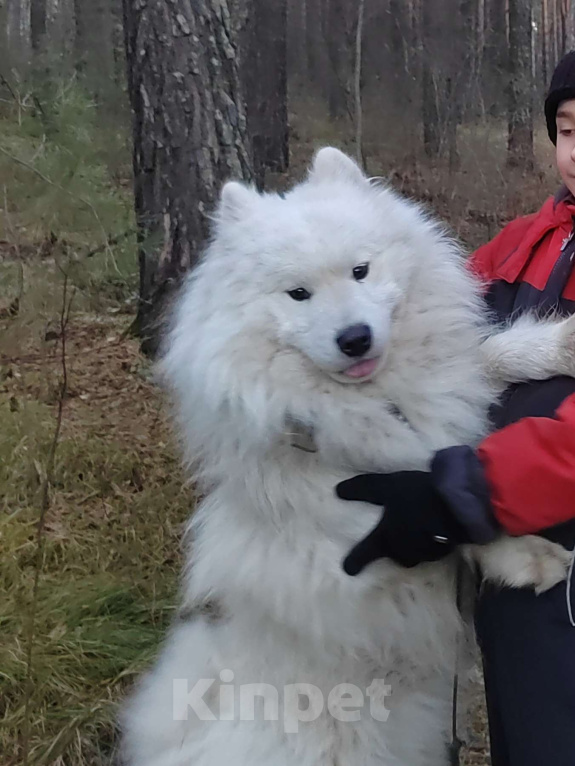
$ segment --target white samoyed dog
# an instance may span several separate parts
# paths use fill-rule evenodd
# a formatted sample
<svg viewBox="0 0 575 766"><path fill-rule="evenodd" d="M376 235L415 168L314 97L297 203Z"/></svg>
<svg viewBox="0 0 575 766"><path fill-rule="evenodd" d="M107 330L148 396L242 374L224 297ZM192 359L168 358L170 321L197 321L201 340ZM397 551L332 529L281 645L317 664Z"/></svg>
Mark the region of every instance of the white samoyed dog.
<svg viewBox="0 0 575 766"><path fill-rule="evenodd" d="M160 369L173 394L187 461L205 497L193 516L181 611L156 665L139 686L123 714L125 759L133 766L445 766L451 731L451 686L461 623L454 599L454 559L405 570L387 559L374 563L355 579L341 571L343 555L379 521L380 508L337 500L334 486L359 472L427 468L435 451L455 444L475 444L486 434L486 412L503 380L548 375L573 362L564 351L574 332L564 322L538 326L528 321L486 341L488 332L478 284L467 272L459 248L417 206L365 177L352 160L328 147L317 154L307 179L284 196L264 194L231 181L222 190L210 246L183 289ZM547 588L564 578L568 557L564 550L538 537L502 540L480 552L489 576L509 584Z"/></svg>

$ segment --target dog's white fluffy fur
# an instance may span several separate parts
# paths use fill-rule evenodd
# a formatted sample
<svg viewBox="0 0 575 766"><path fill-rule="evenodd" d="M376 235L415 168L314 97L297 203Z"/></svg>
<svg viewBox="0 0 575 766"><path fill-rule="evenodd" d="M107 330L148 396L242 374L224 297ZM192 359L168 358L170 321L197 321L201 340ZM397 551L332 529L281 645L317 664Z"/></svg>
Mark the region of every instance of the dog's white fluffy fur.
<svg viewBox="0 0 575 766"><path fill-rule="evenodd" d="M184 287L160 370L173 393L187 461L206 496L189 523L191 541L183 590L182 617L174 626L155 668L141 683L123 713L124 755L132 766L445 766L449 738L452 675L461 625L454 598L454 565L451 559L405 571L388 560L375 563L354 579L340 569L345 552L379 520L379 508L337 500L334 484L359 472L426 468L435 450L456 444L476 444L486 432L486 409L495 396L496 380L524 375L522 345L548 331L561 347L553 357L534 360L527 373L549 374L563 354L561 330L531 323L490 340L478 286L465 269L459 248L417 207L381 185L369 182L351 160L333 148L318 152L307 180L284 196L263 195L233 182L224 187L207 253ZM233 670L235 684L315 684L326 697L337 684L350 683L370 692L377 718L388 707L389 719L383 724L363 709L357 722L341 722L326 711L294 733L285 733L285 709L279 721L246 721L223 709L217 721L174 720L173 679L186 679L190 688L200 679L217 679L203 699L216 713L221 670ZM491 577L510 584L550 587L565 575L563 551L537 537L502 541L483 555ZM344 373L350 363L335 343L337 332L358 322L370 325L378 364L370 378L352 383ZM294 433L312 433L317 451L310 453L293 447ZM298 303L286 293L301 286L313 296ZM361 263L369 263L369 275L358 283L351 272ZM377 678L393 687L387 697ZM217 604L217 614L208 613L208 605Z"/></svg>

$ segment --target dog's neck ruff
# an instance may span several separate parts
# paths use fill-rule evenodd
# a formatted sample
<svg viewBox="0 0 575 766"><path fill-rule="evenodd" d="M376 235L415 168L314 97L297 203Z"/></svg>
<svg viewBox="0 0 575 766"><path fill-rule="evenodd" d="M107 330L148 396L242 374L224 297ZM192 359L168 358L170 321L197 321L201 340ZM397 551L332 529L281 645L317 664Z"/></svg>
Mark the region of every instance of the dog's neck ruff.
<svg viewBox="0 0 575 766"><path fill-rule="evenodd" d="M313 454L319 451L315 438L315 428L312 424L308 424L294 418L288 421L284 435L289 441L292 447L301 451ZM388 402L387 406L389 413L399 421L405 424L413 430L415 430L407 418L395 404Z"/></svg>

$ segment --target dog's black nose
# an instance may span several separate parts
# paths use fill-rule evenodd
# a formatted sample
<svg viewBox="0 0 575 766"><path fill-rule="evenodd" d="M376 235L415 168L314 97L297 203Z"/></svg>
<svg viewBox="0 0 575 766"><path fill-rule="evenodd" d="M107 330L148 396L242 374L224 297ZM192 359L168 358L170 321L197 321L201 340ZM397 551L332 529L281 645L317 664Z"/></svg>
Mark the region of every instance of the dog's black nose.
<svg viewBox="0 0 575 766"><path fill-rule="evenodd" d="M372 342L372 335L370 327L365 324L358 324L346 328L341 334L337 336L336 340L339 347L343 353L350 357L359 357L365 354L370 349Z"/></svg>

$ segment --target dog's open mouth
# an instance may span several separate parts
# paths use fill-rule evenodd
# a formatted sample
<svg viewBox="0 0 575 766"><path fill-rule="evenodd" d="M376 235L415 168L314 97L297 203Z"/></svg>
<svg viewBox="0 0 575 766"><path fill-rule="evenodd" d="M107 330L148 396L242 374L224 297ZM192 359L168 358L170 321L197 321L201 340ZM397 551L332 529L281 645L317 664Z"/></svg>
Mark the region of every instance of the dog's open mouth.
<svg viewBox="0 0 575 766"><path fill-rule="evenodd" d="M368 377L373 374L377 367L379 362L379 358L375 358L363 360L354 364L342 372L341 374L352 379L362 379Z"/></svg>

